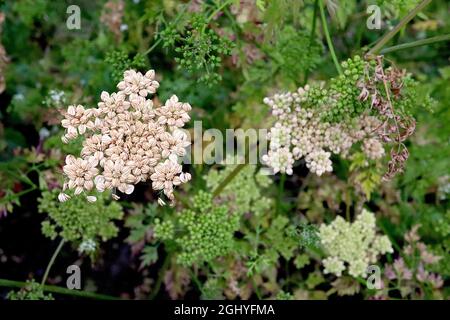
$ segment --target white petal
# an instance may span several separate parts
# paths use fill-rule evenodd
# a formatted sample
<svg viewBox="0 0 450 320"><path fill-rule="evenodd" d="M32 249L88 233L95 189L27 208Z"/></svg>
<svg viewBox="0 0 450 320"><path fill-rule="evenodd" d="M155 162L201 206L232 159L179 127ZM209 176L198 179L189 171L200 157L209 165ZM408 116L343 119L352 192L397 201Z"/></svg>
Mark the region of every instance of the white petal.
<svg viewBox="0 0 450 320"><path fill-rule="evenodd" d="M97 198L94 196L87 196L86 199L89 200L87 201L92 203L97 201Z"/></svg>
<svg viewBox="0 0 450 320"><path fill-rule="evenodd" d="M132 185L127 185L126 190L125 188L125 193L127 194L131 194L134 190L134 186Z"/></svg>
<svg viewBox="0 0 450 320"><path fill-rule="evenodd" d="M72 116L75 116L76 112L75 106L72 105L68 107L67 113Z"/></svg>
<svg viewBox="0 0 450 320"><path fill-rule="evenodd" d="M58 199L60 202L64 202L68 200L69 198L70 200L70 196L64 193L59 193L58 198Z"/></svg>
<svg viewBox="0 0 450 320"><path fill-rule="evenodd" d="M176 154L173 153L169 155L169 160L173 162L174 163L178 163L178 158Z"/></svg>
<svg viewBox="0 0 450 320"><path fill-rule="evenodd" d="M86 129L86 125L79 125L78 130L81 135L83 135L86 131L87 127Z"/></svg>
<svg viewBox="0 0 450 320"><path fill-rule="evenodd" d="M77 195L81 194L83 190L83 188L81 187L76 187L75 190L74 194Z"/></svg>

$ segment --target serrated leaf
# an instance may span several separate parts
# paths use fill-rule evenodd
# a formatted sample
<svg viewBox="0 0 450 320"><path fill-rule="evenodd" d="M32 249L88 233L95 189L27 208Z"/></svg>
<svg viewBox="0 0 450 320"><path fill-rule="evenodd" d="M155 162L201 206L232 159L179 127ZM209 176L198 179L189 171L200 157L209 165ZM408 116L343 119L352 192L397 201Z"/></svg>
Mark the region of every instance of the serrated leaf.
<svg viewBox="0 0 450 320"><path fill-rule="evenodd" d="M301 254L296 257L294 261L294 265L295 265L297 269L301 269L308 264L309 264L310 260L308 256L305 254Z"/></svg>
<svg viewBox="0 0 450 320"><path fill-rule="evenodd" d="M143 248L143 253L140 258L142 260L141 264L141 268L149 266L153 264L158 260L158 256L157 247L153 246L147 246Z"/></svg>
<svg viewBox="0 0 450 320"><path fill-rule="evenodd" d="M264 12L266 9L266 5L265 0L257 0L256 3L257 8L261 11Z"/></svg>
<svg viewBox="0 0 450 320"><path fill-rule="evenodd" d="M353 295L359 292L360 290L360 285L358 281L350 277L346 277L344 276L339 278L332 282L332 286L336 289L338 295L340 296L349 295Z"/></svg>

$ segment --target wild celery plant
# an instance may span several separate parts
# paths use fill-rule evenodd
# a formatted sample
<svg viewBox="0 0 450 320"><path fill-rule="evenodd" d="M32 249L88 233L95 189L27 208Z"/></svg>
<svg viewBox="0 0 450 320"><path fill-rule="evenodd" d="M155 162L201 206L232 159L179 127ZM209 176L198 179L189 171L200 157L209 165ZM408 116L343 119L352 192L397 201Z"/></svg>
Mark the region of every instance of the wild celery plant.
<svg viewBox="0 0 450 320"><path fill-rule="evenodd" d="M343 295L359 298L448 299L449 260L448 165L449 78L447 6L442 2L413 0L348 2L335 0L225 1L78 1L82 14L82 30L67 30L64 2L23 0L0 4L0 102L0 175L0 262L7 277L38 278L42 283L0 279L0 286L18 288L7 297L11 299L61 299L68 295L85 299L114 299L108 295L92 292L92 288L138 299L198 297L220 299L334 299ZM182 164L174 162L174 154L182 157L189 140L173 126L193 131L189 117L202 121L203 129L268 128L270 144L263 164ZM12 245L24 227L40 229L29 221L41 223L42 234L55 242L46 254L50 260L30 265L27 259L44 240L34 235L24 249ZM84 291L64 289L60 266L72 264L74 256L82 269ZM368 5L380 5L381 30L368 30L366 24ZM367 288L367 271L380 268L379 291ZM120 201L111 201L107 189L123 191ZM142 96L154 92L161 82L160 95L150 100ZM266 164L281 174L267 175ZM192 108L171 97L174 91L181 101L189 101ZM264 147L264 138L247 149ZM81 155L76 159L63 160L67 154ZM62 135L65 141L75 138L69 147L60 141ZM67 175L67 184L61 183L61 170ZM175 198L170 207L157 205ZM116 270L120 272L121 285L117 284ZM90 162L90 156L96 157L99 163Z"/></svg>

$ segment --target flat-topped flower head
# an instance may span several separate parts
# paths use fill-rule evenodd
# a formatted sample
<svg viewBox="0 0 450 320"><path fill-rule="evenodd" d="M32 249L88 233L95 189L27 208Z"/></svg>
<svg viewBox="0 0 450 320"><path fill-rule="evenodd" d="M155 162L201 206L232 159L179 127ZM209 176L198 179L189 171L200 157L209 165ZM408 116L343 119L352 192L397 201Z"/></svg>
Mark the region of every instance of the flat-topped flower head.
<svg viewBox="0 0 450 320"><path fill-rule="evenodd" d="M268 154L263 157L263 161L276 172L292 174L295 160L305 159L307 168L312 172L320 176L333 170L332 166L331 155L336 154L347 157L352 145L359 141L363 142L362 151L371 159L380 159L384 153L383 146L374 133L379 125L376 118L365 115L358 116L356 123L350 122L334 123L328 122L322 118L320 108L312 106L308 98L309 91L312 90L308 85L293 92L279 93L264 99L264 103L272 108L272 115L277 119L267 135L270 142Z"/></svg>
<svg viewBox="0 0 450 320"><path fill-rule="evenodd" d="M183 127L186 122L190 121L190 117L187 113L191 110L191 106L187 103L183 103L178 101L178 96L172 95L170 99L166 101L165 105L157 110L158 117L159 115L158 122L161 124L166 124L171 127L179 127L177 128Z"/></svg>
<svg viewBox="0 0 450 320"><path fill-rule="evenodd" d="M159 163L155 168L155 172L151 176L153 190L162 190L169 200L174 201L173 187L189 181L191 177L189 173L182 173L182 166L174 161L173 159L166 159L163 163Z"/></svg>
<svg viewBox="0 0 450 320"><path fill-rule="evenodd" d="M124 78L118 85L119 91L114 93L102 92L97 108L86 109L82 106L69 106L61 125L67 130L62 140L66 143L80 135L85 135L80 158L68 154L63 170L68 180L64 183L64 189L74 189L74 194L86 193L88 201L92 202L97 199L88 193L95 187L100 192L110 189L130 195L134 190L134 184L151 179L154 190L162 190L164 195L173 203L174 199L173 188L190 180L190 174L182 172L182 166L177 163L177 158L185 155L190 142L187 135L181 129L190 119L188 113L191 109L190 104L181 102L174 94L163 106L157 106L147 95L155 93L160 84L155 79L155 73L152 69L144 75L132 69L124 72ZM64 193L59 196L60 201L66 201L71 197ZM117 199L119 195L113 194L113 198ZM160 199L159 204L166 202Z"/></svg>
<svg viewBox="0 0 450 320"><path fill-rule="evenodd" d="M154 94L159 87L159 83L155 79L155 70L149 70L144 76L142 73L131 70L127 70L124 74L124 78L117 86L118 89L128 95L134 93L139 95L145 97L149 94Z"/></svg>
<svg viewBox="0 0 450 320"><path fill-rule="evenodd" d="M339 277L348 268L349 275L356 277L367 277L366 270L369 265L376 262L378 256L388 253L392 253L393 249L389 238L385 235L376 234L376 219L373 213L363 209L353 223L348 222L338 215L335 220L329 224L322 224L319 229L319 234L321 242L327 256L322 262L325 268L323 273L332 273Z"/></svg>

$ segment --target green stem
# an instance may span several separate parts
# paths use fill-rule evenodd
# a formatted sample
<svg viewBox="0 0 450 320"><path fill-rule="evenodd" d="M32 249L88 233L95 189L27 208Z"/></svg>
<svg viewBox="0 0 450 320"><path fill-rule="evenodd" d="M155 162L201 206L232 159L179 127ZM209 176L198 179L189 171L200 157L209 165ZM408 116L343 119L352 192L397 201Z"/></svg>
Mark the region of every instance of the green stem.
<svg viewBox="0 0 450 320"><path fill-rule="evenodd" d="M160 37L148 50L143 53L144 56L148 55L151 51L152 51L162 42L162 38ZM174 25L176 25L183 15L185 10L184 6L183 9L179 12L177 16L173 22ZM157 34L155 37L155 39L157 35L158 36Z"/></svg>
<svg viewBox="0 0 450 320"><path fill-rule="evenodd" d="M202 296L204 295L204 291L202 287L202 285L196 274L196 272L192 270L190 270L192 280L199 290Z"/></svg>
<svg viewBox="0 0 450 320"><path fill-rule="evenodd" d="M163 38L159 38L148 50L143 53L144 56L148 55L151 51L152 51L161 43L162 39Z"/></svg>
<svg viewBox="0 0 450 320"><path fill-rule="evenodd" d="M222 182L217 186L213 192L213 198L219 195L223 190L235 177L247 164L248 163L243 163L245 164L238 164Z"/></svg>
<svg viewBox="0 0 450 320"><path fill-rule="evenodd" d="M449 41L450 39L450 34L445 34L447 35L442 35L429 38L415 41L407 43L397 45L385 48L380 51L381 54L384 54L396 51L401 50L407 49L420 46L431 44L443 41Z"/></svg>
<svg viewBox="0 0 450 320"><path fill-rule="evenodd" d="M48 264L43 277L42 280L41 285L44 286L47 279L52 266L53 266L54 263L65 242L65 241L66 240L62 239L52 256Z"/></svg>
<svg viewBox="0 0 450 320"><path fill-rule="evenodd" d="M118 300L119 298L107 295L99 294L91 292L79 290L73 290L61 287L50 285L45 285L41 287L45 292L49 292L66 295L82 297L89 298L104 300ZM16 281L4 279L0 279L0 287L12 287L21 288L26 286L27 284L26 282Z"/></svg>
<svg viewBox="0 0 450 320"><path fill-rule="evenodd" d="M323 29L331 55L337 71L341 75L343 74L342 71L341 67L337 58L331 38L329 32L325 15L323 0L319 0L319 7L321 16L321 20Z"/></svg>
<svg viewBox="0 0 450 320"><path fill-rule="evenodd" d="M213 198L217 197L223 190L236 176L243 168L249 164L248 157L253 150L255 148L256 148L258 143L256 142L255 144L251 145L248 149L248 155L245 160L245 164L238 164L218 186L214 189L213 194Z"/></svg>
<svg viewBox="0 0 450 320"><path fill-rule="evenodd" d="M308 51L309 51L315 38L316 22L317 19L318 3L319 0L315 0L314 7L313 18L312 23L311 30L308 47ZM308 68L305 72L304 76L304 80L303 84L304 86L307 82L309 75L309 71Z"/></svg>
<svg viewBox="0 0 450 320"><path fill-rule="evenodd" d="M370 56L377 55L386 43L387 43L411 20L426 6L432 1L430 0L424 0L420 3L403 18L395 27L384 35L377 43L374 47L367 52L366 56Z"/></svg>
<svg viewBox="0 0 450 320"><path fill-rule="evenodd" d="M222 10L227 6L233 2L235 0L229 0L225 2L220 6L207 18L206 23L208 23Z"/></svg>
<svg viewBox="0 0 450 320"><path fill-rule="evenodd" d="M206 22L202 28L202 33L204 32L207 26L212 19L222 10L227 6L233 2L233 0L228 0L221 5L214 11L210 14L210 15L206 20Z"/></svg>
<svg viewBox="0 0 450 320"><path fill-rule="evenodd" d="M257 256L258 256L258 251L260 239L261 229L261 222L259 218L257 223L257 225L255 229L256 237L254 247L254 255Z"/></svg>
<svg viewBox="0 0 450 320"><path fill-rule="evenodd" d="M286 178L286 174L284 173L283 173L280 178L278 190L277 203L276 210L277 214L280 213L281 207L282 199L284 192L284 187Z"/></svg>
<svg viewBox="0 0 450 320"><path fill-rule="evenodd" d="M171 258L171 255L168 253L166 256L162 266L159 271L158 277L153 290L152 291L149 297L150 301L151 300L155 299L160 290L163 280L165 274L169 266Z"/></svg>
<svg viewBox="0 0 450 320"><path fill-rule="evenodd" d="M262 296L259 289L257 284L254 278L252 278L252 283L254 290L255 293L258 299L258 300L262 300Z"/></svg>
<svg viewBox="0 0 450 320"><path fill-rule="evenodd" d="M346 207L346 220L349 222L351 222L350 211L351 199L349 190L347 190L346 193L346 201L345 199Z"/></svg>

